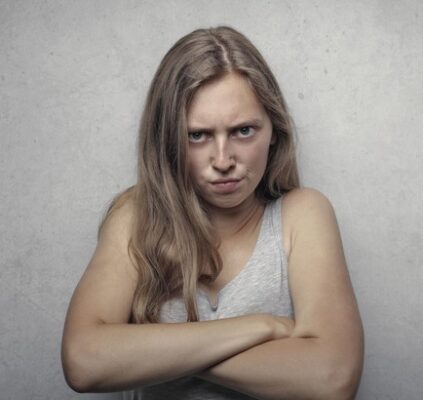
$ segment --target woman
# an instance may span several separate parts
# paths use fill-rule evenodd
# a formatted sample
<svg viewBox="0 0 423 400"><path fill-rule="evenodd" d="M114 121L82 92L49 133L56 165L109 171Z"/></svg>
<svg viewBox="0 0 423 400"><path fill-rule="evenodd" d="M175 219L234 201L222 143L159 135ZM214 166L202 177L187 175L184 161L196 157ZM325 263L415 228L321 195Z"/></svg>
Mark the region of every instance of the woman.
<svg viewBox="0 0 423 400"><path fill-rule="evenodd" d="M165 56L152 82L141 123L139 145L139 174L137 183L114 201L99 231L98 246L72 298L64 330L62 353L65 376L70 386L77 391L114 391L135 389L125 394L130 398L157 399L353 399L359 383L363 359L363 337L361 321L345 263L335 216L329 201L316 190L299 188L291 122L278 84L259 52L243 35L227 26L213 29L197 30L179 40Z"/></svg>

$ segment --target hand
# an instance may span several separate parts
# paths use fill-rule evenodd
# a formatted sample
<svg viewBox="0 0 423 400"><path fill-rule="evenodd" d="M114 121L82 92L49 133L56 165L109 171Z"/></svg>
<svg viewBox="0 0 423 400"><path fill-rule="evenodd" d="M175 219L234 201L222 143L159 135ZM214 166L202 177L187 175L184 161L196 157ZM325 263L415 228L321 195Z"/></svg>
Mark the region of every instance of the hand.
<svg viewBox="0 0 423 400"><path fill-rule="evenodd" d="M271 340L275 340L287 338L292 336L295 326L295 321L290 318L282 316L277 316L270 314L264 313L262 314L256 314L245 316L244 317L252 319L256 321L260 322L261 330L265 327L266 336L264 341Z"/></svg>
<svg viewBox="0 0 423 400"><path fill-rule="evenodd" d="M290 337L295 327L295 321L287 317L283 317L279 316L269 315L273 329L273 340L281 339Z"/></svg>

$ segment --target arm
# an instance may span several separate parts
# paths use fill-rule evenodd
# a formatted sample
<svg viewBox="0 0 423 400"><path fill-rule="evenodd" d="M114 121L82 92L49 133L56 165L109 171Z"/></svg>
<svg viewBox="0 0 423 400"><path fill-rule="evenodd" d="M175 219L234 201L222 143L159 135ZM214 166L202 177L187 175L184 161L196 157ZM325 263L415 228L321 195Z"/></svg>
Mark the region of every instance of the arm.
<svg viewBox="0 0 423 400"><path fill-rule="evenodd" d="M290 192L284 200L284 219L286 232L289 242L289 270L290 288L295 310L295 327L289 338L271 341L255 346L220 363L199 374L201 378L220 384L260 399L353 399L360 379L363 360L363 333L360 317L345 263L340 237L333 209L327 199L317 192L309 189Z"/></svg>
<svg viewBox="0 0 423 400"><path fill-rule="evenodd" d="M217 321L171 324L128 324L132 301L138 276L129 259L127 251L132 216L131 207L127 204L110 215L102 229L96 251L77 287L70 304L64 330L62 346L62 359L65 376L70 386L77 391L113 391L170 380L195 373L260 343L287 335L284 325L269 315L255 315L226 319Z"/></svg>

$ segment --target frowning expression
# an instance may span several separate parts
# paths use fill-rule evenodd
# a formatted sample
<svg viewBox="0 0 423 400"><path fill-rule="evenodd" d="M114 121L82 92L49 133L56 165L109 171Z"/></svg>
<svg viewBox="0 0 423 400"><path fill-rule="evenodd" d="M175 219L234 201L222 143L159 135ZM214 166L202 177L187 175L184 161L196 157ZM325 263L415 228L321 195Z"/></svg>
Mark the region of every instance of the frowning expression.
<svg viewBox="0 0 423 400"><path fill-rule="evenodd" d="M236 207L245 201L254 197L254 192L264 174L267 164L269 148L272 142L272 124L263 106L258 100L247 79L241 75L234 73L229 73L200 87L194 96L187 113L189 147L188 152L188 163L190 175L197 192L204 200L212 206L220 208Z"/></svg>

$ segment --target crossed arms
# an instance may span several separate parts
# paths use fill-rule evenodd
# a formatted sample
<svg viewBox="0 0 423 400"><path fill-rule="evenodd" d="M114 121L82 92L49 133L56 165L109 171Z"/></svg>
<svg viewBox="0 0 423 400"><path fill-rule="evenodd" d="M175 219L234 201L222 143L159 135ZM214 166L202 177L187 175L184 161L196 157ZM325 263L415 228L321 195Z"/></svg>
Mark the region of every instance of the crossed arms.
<svg viewBox="0 0 423 400"><path fill-rule="evenodd" d="M326 198L316 191L303 189L290 192L284 199L284 225L289 227L289 283L295 311L295 320L263 314L257 314L219 320L189 323L132 325L128 323L137 276L128 258L126 249L129 237L130 207L125 205L110 217L103 228L96 251L72 298L65 325L62 347L62 356L65 375L70 386L77 391L114 391L158 383L191 375L225 386L259 399L353 399L360 379L363 360L363 332L357 307L344 259L341 242L333 210Z"/></svg>

